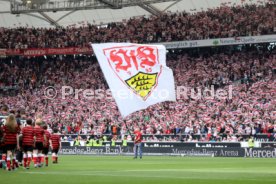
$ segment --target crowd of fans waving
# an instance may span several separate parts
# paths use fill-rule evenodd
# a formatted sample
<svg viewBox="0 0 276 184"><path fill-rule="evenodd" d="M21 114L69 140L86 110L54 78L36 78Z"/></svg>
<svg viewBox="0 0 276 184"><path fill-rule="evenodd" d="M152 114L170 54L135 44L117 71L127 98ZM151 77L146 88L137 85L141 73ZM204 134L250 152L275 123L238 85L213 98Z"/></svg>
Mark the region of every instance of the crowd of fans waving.
<svg viewBox="0 0 276 184"><path fill-rule="evenodd" d="M33 118L38 114L42 115L45 122L49 124L51 128L57 127L62 134L90 134L94 135L111 134L125 135L130 130L141 127L143 134L186 134L190 135L197 134L206 134L210 137L218 137L223 134L227 140L236 139L234 135L241 134L254 135L260 133L275 133L276 129L275 92L275 73L276 59L275 48L269 50L265 45L262 50L254 46L246 48L238 49L221 48L222 51L207 48L199 50L188 50L176 51L168 53L168 66L173 68L176 86L184 86L193 89L199 88L220 89L230 90L230 84L233 91L232 98L223 99L207 98L194 99L190 97L179 96L177 102L170 102L154 105L146 110L135 113L123 121L113 98L95 98L88 100L80 93L76 99L74 94L62 98L61 93L62 86L70 86L74 89L101 89L105 92L108 88L96 59L97 58L85 56L79 57L68 56L64 58L56 57L46 59L42 58L23 59L15 58L3 59L0 63L0 87L9 86L16 86L15 92L2 93L0 100L3 115L10 109L18 111L18 117ZM49 86L53 87L59 92L54 99L48 99L43 91Z"/></svg>

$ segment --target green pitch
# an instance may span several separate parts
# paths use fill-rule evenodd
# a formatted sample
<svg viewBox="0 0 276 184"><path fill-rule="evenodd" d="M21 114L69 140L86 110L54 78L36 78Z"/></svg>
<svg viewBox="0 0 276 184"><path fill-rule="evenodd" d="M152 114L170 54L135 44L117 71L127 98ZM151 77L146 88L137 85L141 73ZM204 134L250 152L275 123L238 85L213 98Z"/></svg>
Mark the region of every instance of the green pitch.
<svg viewBox="0 0 276 184"><path fill-rule="evenodd" d="M144 157L141 161L140 159L134 160L130 157L116 156L111 157L81 156L61 156L58 165L51 165L47 168L32 168L29 170L23 170L21 167L19 170L10 172L0 170L0 184L42 184L46 183L55 184L92 184L96 183L107 184L181 184L251 184L276 184L276 159L233 158L209 158L169 157Z"/></svg>

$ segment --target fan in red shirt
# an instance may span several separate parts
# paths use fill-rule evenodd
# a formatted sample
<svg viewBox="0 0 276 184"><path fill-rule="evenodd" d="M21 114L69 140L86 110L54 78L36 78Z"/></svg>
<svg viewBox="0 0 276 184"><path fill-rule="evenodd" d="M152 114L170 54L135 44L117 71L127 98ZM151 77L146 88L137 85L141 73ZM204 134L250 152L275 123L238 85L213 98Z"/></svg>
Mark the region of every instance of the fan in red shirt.
<svg viewBox="0 0 276 184"><path fill-rule="evenodd" d="M139 151L139 156L141 160L142 158L142 133L141 133L139 128L137 128L136 130L135 128L134 135L135 133L134 144L134 155L135 153L134 159L136 159L138 155L138 149Z"/></svg>
<svg viewBox="0 0 276 184"><path fill-rule="evenodd" d="M45 166L48 166L48 157L49 147L50 143L49 143L51 135L47 129L48 128L47 124L44 124L43 128L44 130L45 138L46 138L42 153L43 153L43 155L45 159Z"/></svg>
<svg viewBox="0 0 276 184"><path fill-rule="evenodd" d="M60 148L61 150L61 146L60 135L58 133L58 129L56 128L54 128L53 132L54 132L51 136L50 140L50 144L52 151L52 159L53 163L58 163L58 153Z"/></svg>
<svg viewBox="0 0 276 184"><path fill-rule="evenodd" d="M15 167L18 167L18 163L16 163L15 156L15 152L16 148L19 149L19 138L20 128L17 124L14 114L11 114L7 117L5 126L3 128L3 134L5 150L7 154L7 159L6 157L7 163L7 170L10 171L12 170L10 169L15 169ZM12 168L11 165L11 159L12 161Z"/></svg>
<svg viewBox="0 0 276 184"><path fill-rule="evenodd" d="M44 129L40 126L42 125L42 121L41 119L37 119L35 125L34 129L35 143L35 147L33 152L33 156L35 165L35 169L37 167L42 167L41 162L43 154L42 155L43 148L43 144L44 144L46 139Z"/></svg>
<svg viewBox="0 0 276 184"><path fill-rule="evenodd" d="M34 141L34 127L32 125L32 120L30 119L29 118L26 122L27 126L23 128L22 129L22 142L23 154L24 168L29 169L32 156Z"/></svg>

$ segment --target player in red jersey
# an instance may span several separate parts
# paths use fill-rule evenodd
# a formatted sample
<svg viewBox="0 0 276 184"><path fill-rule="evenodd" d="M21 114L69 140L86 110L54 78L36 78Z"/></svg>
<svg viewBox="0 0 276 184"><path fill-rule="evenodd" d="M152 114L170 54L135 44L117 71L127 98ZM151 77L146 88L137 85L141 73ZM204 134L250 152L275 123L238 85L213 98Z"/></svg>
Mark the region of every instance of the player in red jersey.
<svg viewBox="0 0 276 184"><path fill-rule="evenodd" d="M22 129L22 142L23 154L24 168L29 169L31 160L32 159L32 155L34 142L34 127L32 125L32 121L33 120L29 119L26 121L27 125L23 128Z"/></svg>
<svg viewBox="0 0 276 184"><path fill-rule="evenodd" d="M51 136L50 140L50 144L52 151L52 159L53 163L58 163L58 153L60 148L61 150L61 146L60 135L58 133L58 129L56 128L54 128L53 133Z"/></svg>
<svg viewBox="0 0 276 184"><path fill-rule="evenodd" d="M43 154L42 155L43 148L43 144L44 144L46 139L44 129L40 126L42 125L42 121L41 119L37 119L35 123L34 132L35 141L35 145L33 153L34 161L35 165L35 169L37 167L41 167L41 161Z"/></svg>
<svg viewBox="0 0 276 184"><path fill-rule="evenodd" d="M7 154L7 159L6 157L7 163L7 170L11 171L11 169L15 169L15 167L18 167L18 162L17 164L15 158L15 154L14 154L16 149L19 149L19 138L20 128L17 124L14 114L11 114L7 117L6 122L3 128L3 130L4 136L3 134L4 140L5 150ZM11 165L11 159L12 161L12 168Z"/></svg>
<svg viewBox="0 0 276 184"><path fill-rule="evenodd" d="M134 135L135 133L134 144L134 155L135 153L134 159L136 159L138 155L138 149L139 151L139 156L141 160L142 158L142 133L141 133L139 128L137 128L136 130L135 128Z"/></svg>
<svg viewBox="0 0 276 184"><path fill-rule="evenodd" d="M48 157L49 147L50 143L49 143L51 135L47 129L47 127L48 129L47 124L44 124L43 126L44 132L46 139L43 149L43 152L42 152L45 159L45 166L48 166Z"/></svg>

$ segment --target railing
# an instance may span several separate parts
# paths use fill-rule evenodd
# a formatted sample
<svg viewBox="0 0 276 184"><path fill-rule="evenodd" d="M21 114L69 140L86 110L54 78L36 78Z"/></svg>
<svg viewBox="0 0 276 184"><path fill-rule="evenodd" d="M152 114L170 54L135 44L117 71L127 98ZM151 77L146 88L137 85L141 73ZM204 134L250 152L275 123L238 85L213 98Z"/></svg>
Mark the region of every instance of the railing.
<svg viewBox="0 0 276 184"><path fill-rule="evenodd" d="M133 6L137 6L140 2L149 4L153 3L168 2L172 0L139 0L141 1L133 0L70 0L64 1L66 0L60 1L38 0L32 0L32 1L28 3L28 1L18 2L18 0L11 0L11 12L15 14L24 13L37 12L41 12L54 11L52 12L61 11L77 10L96 9L104 9L108 8L117 9L124 7Z"/></svg>
<svg viewBox="0 0 276 184"><path fill-rule="evenodd" d="M176 142L186 142L186 140L192 135L190 134L188 134L182 133L184 134L165 134L161 135L151 134L145 134L143 135L143 139L146 141L153 142L155 141L160 142L169 141L167 142L172 142L176 140L178 141ZM275 138L274 134L260 134L262 133L254 135L253 136L255 141L262 142L276 141L276 136ZM91 134L64 134L66 135L61 135L62 138L66 137L72 139L72 140L78 137L80 137L83 139L87 139L88 135L90 138ZM199 140L202 138L206 138L207 136L207 134L203 134L192 134L194 140L192 141ZM233 135L240 136L243 140L247 140L250 136L249 134L244 134L242 135L236 134ZM108 139L111 139L113 135L111 134L104 134L100 136L106 136L110 138ZM156 138L156 140L153 140L152 137ZM121 135L118 135L118 137L119 139ZM97 135L94 137L98 137Z"/></svg>

